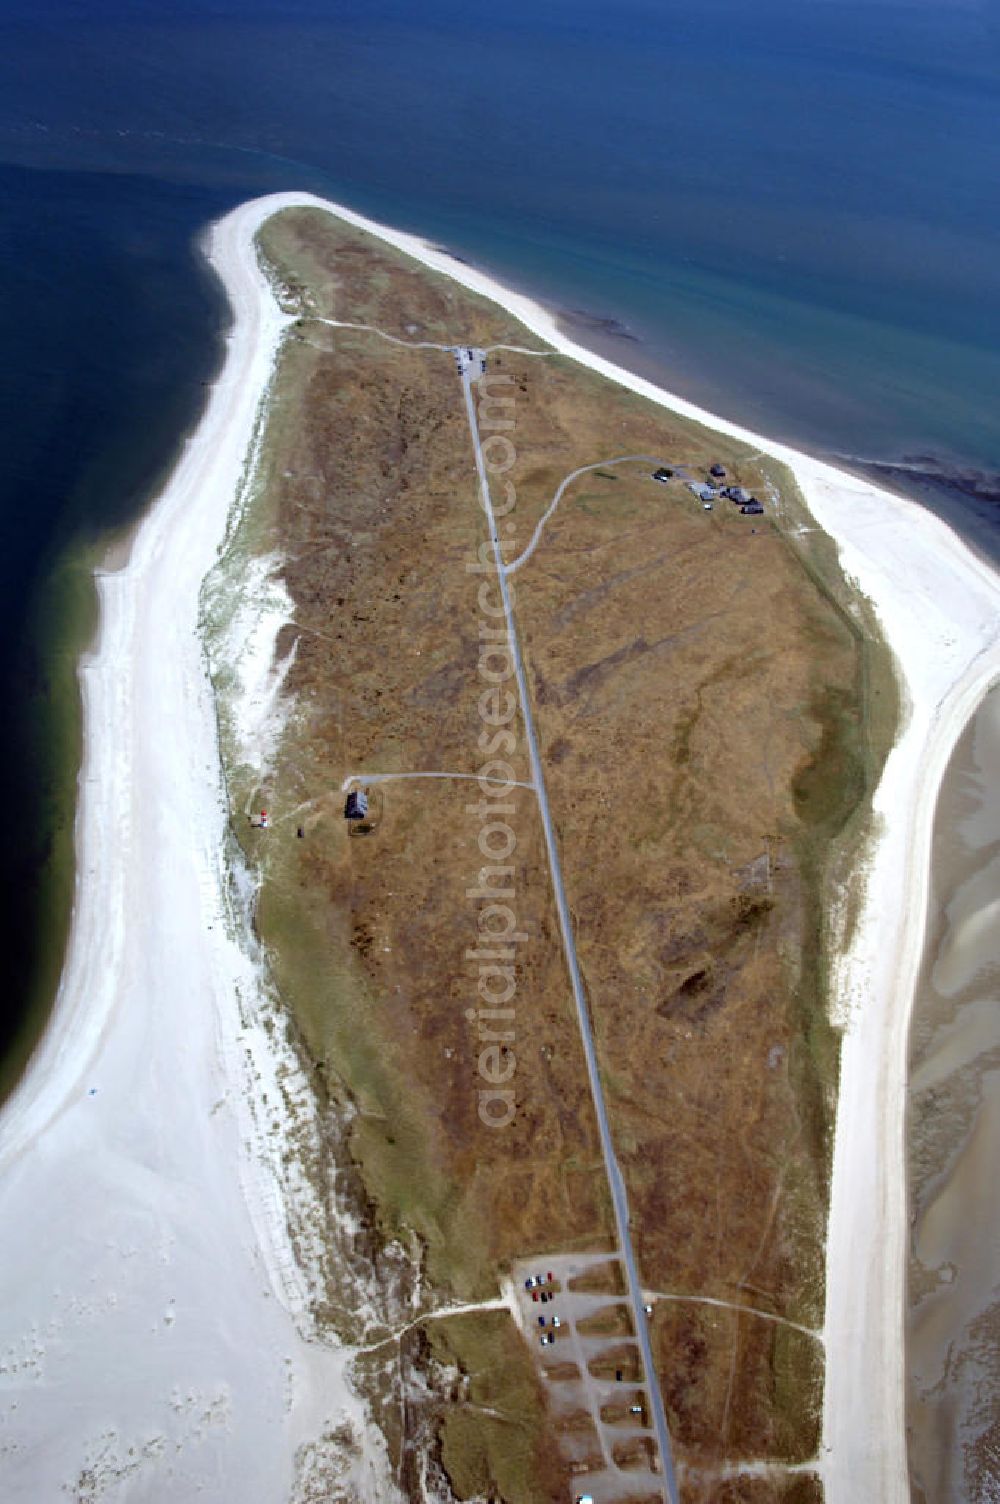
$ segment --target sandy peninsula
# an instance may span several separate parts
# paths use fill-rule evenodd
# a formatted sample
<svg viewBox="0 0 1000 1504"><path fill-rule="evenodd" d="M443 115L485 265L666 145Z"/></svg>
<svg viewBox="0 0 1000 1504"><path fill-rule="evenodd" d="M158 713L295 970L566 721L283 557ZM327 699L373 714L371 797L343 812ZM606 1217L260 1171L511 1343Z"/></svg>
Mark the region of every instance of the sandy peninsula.
<svg viewBox="0 0 1000 1504"><path fill-rule="evenodd" d="M288 1186L268 1125L274 1111L276 1071L288 1068L266 1027L267 994L233 887L214 709L199 629L199 591L223 541L285 321L257 267L252 237L269 214L296 205L326 208L502 305L557 349L663 406L747 443L791 467L817 525L837 542L845 572L871 602L896 659L905 699L904 725L877 792L864 902L835 970L834 1004L845 1031L828 1242L823 1475L830 1504L866 1499L902 1504L909 1497L903 1423L903 1305L906 1233L903 1134L907 1021L922 941L930 837L936 792L954 740L1000 669L999 582L948 529L919 506L705 412L571 343L548 311L425 243L305 194L279 194L244 205L213 227L207 250L234 309L227 359L203 420L137 535L126 567L100 578L100 639L82 666L85 740L77 829L78 886L67 963L51 1024L26 1078L0 1118L0 1178L8 1210L2 1237L9 1290L0 1338L0 1447L11 1500L56 1496L66 1486L88 1498L133 1475L137 1497L193 1496L206 1479L226 1478L222 1496L285 1500L332 1426L368 1436L365 1412L343 1377L347 1353L312 1342L303 1283L288 1240ZM350 1464L360 1497L383 1500L396 1496L373 1440Z"/></svg>

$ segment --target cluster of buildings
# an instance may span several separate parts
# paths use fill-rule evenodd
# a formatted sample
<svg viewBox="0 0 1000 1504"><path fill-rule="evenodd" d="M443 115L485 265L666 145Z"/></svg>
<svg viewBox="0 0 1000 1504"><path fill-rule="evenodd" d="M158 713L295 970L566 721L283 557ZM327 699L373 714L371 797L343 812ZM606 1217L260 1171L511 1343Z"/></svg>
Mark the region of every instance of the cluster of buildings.
<svg viewBox="0 0 1000 1504"><path fill-rule="evenodd" d="M706 510L710 509L715 500L722 498L728 499L738 506L742 515L762 515L764 510L760 501L743 487L730 485L726 486L719 484L726 476L726 471L721 464L715 463L709 469L707 482L688 482L689 489L703 504Z"/></svg>
<svg viewBox="0 0 1000 1504"><path fill-rule="evenodd" d="M711 510L715 501L720 498L728 499L738 506L742 515L762 515L765 509L758 498L740 486L720 484L726 477L725 467L715 462L710 468L706 482L687 481L688 488L702 503L705 510ZM685 470L676 471L664 465L653 471L652 479L665 484L677 474L680 479L685 476Z"/></svg>

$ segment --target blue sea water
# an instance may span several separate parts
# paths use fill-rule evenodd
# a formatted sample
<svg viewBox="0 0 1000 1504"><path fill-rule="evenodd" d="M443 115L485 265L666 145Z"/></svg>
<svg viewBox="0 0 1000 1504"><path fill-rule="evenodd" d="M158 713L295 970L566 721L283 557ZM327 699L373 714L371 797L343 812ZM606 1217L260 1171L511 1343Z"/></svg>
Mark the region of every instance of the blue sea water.
<svg viewBox="0 0 1000 1504"><path fill-rule="evenodd" d="M281 188L310 188L446 245L567 312L605 321L590 336L623 361L674 389L814 451L891 462L930 455L967 494L950 485L926 489L929 502L945 511L982 550L1000 557L1000 14L992 0L5 0L0 54L0 689L8 707L8 735L0 743L8 838L1 859L8 969L3 1030L19 1017L37 955L38 876L52 826L46 777L36 758L38 700L53 668L36 621L52 617L52 566L62 548L136 512L195 416L218 355L224 307L196 258L198 229L247 195Z"/></svg>

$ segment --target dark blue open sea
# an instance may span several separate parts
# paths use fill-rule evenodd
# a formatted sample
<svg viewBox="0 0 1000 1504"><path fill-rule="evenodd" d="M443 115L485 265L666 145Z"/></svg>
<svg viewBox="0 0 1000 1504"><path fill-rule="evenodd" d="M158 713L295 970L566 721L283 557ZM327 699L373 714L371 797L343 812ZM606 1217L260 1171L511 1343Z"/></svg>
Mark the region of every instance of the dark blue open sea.
<svg viewBox="0 0 1000 1504"><path fill-rule="evenodd" d="M71 650L87 619L86 574L66 560L142 506L198 412L218 356L224 310L192 247L200 226L244 196L281 188L309 188L440 242L583 321L583 338L717 410L821 453L910 468L907 472L985 553L1000 556L1000 445L996 409L1000 386L1000 10L988 0L504 0L39 0L5 4L0 69L0 334L0 683L6 714L0 753L5 838L0 847L5 985L0 993L0 1048L9 1043L57 969L59 924L44 922L64 908L73 749Z"/></svg>

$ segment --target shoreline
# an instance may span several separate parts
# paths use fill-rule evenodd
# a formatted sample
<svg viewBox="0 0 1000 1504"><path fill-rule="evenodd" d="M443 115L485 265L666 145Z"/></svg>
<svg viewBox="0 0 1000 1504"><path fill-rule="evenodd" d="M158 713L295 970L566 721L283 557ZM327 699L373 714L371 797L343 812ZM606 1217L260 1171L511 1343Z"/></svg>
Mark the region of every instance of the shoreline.
<svg viewBox="0 0 1000 1504"><path fill-rule="evenodd" d="M135 514L98 529L73 533L60 546L38 581L27 621L27 639L43 664L50 687L43 709L28 721L57 719L56 737L73 736L74 746L53 782L60 810L65 807L66 817L41 832L50 844L37 869L44 890L59 890L56 903L40 902L45 960L32 969L24 990L26 1002L0 1062L0 1118L7 1102L15 1095L42 1042L54 1011L69 945L76 881L75 832L83 754L82 665L94 652L101 621L99 578L126 568L137 534L166 488L189 442L205 417L210 391L220 376L227 352L228 298L220 279L214 274L207 252L208 227L203 224L190 238L189 247L200 279L215 283L217 347L207 376L203 379L200 409L186 414L167 455L135 496L140 497ZM68 625L64 611L67 592L76 596Z"/></svg>
<svg viewBox="0 0 1000 1504"><path fill-rule="evenodd" d="M917 501L957 534L961 542L990 569L1000 568L1000 551L995 518L986 519L980 509L995 504L1000 498L989 488L996 485L1000 477L945 453L921 456L873 457L852 454L818 442L812 451L807 440L785 439L769 438L768 443L811 458L903 500ZM589 315L584 309L570 310L536 300L550 313L562 335L591 354L617 364L621 359L633 375L645 378L665 393L671 391L671 370L630 330L610 319ZM707 413L716 411L711 398L682 398Z"/></svg>
<svg viewBox="0 0 1000 1504"><path fill-rule="evenodd" d="M177 512L181 492L198 485L198 451L236 430L227 448L244 453L250 441L246 409L250 404L249 395L237 413L222 413L216 395L247 372L230 373L231 367L265 367L252 398L253 415L266 388L284 318L275 310L261 346L258 327L264 308L264 298L248 322L245 309L233 308L233 325L226 336L223 362L211 386L211 397L200 422L187 435L162 489L149 501L141 516L114 535L93 574L97 598L96 622L78 669L84 727L83 752L77 782L79 795L74 830L76 861L73 908L64 972L46 1031L28 1071L11 1093L0 1112L0 1167L22 1149L29 1124L21 1123L22 1142L10 1143L11 1121L44 1114L44 1107L36 1106L43 1086L38 1078L60 1064L64 1055L55 1048L52 1025L60 1024L59 1033L88 1020L64 1015L72 1005L76 979L66 977L72 967L84 964L74 958L94 903L80 873L91 860L107 880L109 863L99 864L91 786L107 777L108 767L99 767L100 739L95 736L95 723L113 714L107 699L115 686L101 682L115 660L127 668L123 651L137 603L127 599L134 578L146 574L163 544L159 535L168 532L167 506ZM204 237L200 248L232 299L233 286L218 266L212 245L222 221L217 221ZM106 1019L99 1020L93 1047L97 1047ZM106 909L116 908L108 891L103 894ZM113 791L121 794L123 781L115 778ZM239 477L239 469L232 476L233 492ZM76 1049L82 1041L71 1035L71 1042ZM81 1075L89 1062L89 1056L79 1067ZM36 1134L46 1125L30 1125Z"/></svg>
<svg viewBox="0 0 1000 1504"><path fill-rule="evenodd" d="M559 329L558 316L440 250L310 194L281 193L247 202L210 227L210 259L224 282L235 317L203 420L188 439L169 481L139 524L125 569L98 578L101 625L97 643L80 665L85 737L76 826L77 873L66 966L45 1036L0 1117L0 1173L10 1181L44 1136L45 1163L76 1153L76 1121L88 1107L86 1072L103 1073L131 1030L144 1043L159 1030L193 1080L164 1087L146 1126L152 1134L198 1084L205 1094L232 1086L233 1014L224 994L248 978L220 914L214 940L203 934L206 915L217 912L211 891L183 894L177 873L155 882L166 852L179 867L218 884L225 830L215 722L197 630L174 603L193 589L195 602L223 535L285 317L279 313L256 265L252 238L263 219L285 207L322 207L502 305L556 349L660 405L747 443L789 467L814 518L840 549L843 569L872 603L899 670L905 702L903 723L874 797L866 897L849 952L835 960L831 991L844 1032L827 1249L827 1370L822 1463L829 1504L848 1504L860 1497L901 1504L909 1500L903 1420L906 1203L903 1112L908 1018L922 945L930 838L937 791L954 742L1000 669L996 621L1000 581L943 523L916 503L715 416L576 344ZM212 1019L185 998L182 1023L152 1019L151 997L173 1007L180 981L166 987L135 946L137 886L161 900L172 892L178 906L152 915L147 938L170 975L178 950L198 935L197 959L215 997ZM274 1190L238 1141L246 1124L236 1108L225 1149L250 1197L268 1206ZM161 700L183 706L198 755L164 725ZM183 590L170 572L174 533L193 532L193 547L179 559ZM875 911L882 891L902 895L891 929ZM259 1239L280 1253L281 1228L272 1224ZM211 1056L206 1082L192 1040ZM188 1145L192 1157L205 1151L205 1130ZM137 714L133 679L144 691L144 714ZM198 518L185 517L184 500L200 502ZM222 1215L239 1216L230 1191ZM296 1360L312 1373L317 1359L299 1354ZM158 730L167 735L168 749L153 745ZM280 1200L264 1215L275 1224Z"/></svg>
<svg viewBox="0 0 1000 1504"><path fill-rule="evenodd" d="M365 1497L396 1497L363 1402L349 1383L350 1350L318 1339L310 1315L308 1279L295 1261L288 1226L296 1172L274 1148L276 1118L292 1123L293 1061L272 1016L267 984L232 888L227 804L220 766L215 711L200 628L201 588L225 534L285 324L257 265L252 239L264 212L251 203L211 225L204 246L232 310L224 357L200 425L188 436L161 492L140 520L122 568L97 571L99 628L78 669L85 730L75 826L76 873L69 942L55 1006L31 1064L0 1113L0 1174L7 1210L0 1237L9 1295L0 1323L6 1497L25 1500L120 1487L193 1496L208 1477L225 1477L236 1495L287 1499L298 1474L337 1457ZM328 1440L339 1430L358 1442L353 1456Z"/></svg>

